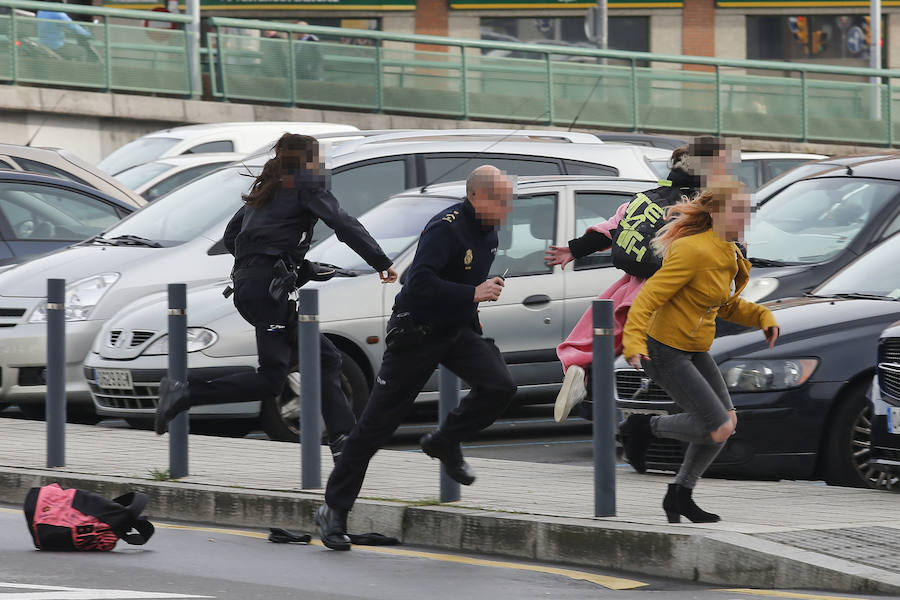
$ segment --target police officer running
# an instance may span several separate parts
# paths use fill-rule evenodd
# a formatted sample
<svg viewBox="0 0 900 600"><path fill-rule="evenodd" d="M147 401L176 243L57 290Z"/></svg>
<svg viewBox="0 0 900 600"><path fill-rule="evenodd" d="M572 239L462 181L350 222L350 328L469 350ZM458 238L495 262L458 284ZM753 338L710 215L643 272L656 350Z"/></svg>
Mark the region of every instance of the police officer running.
<svg viewBox="0 0 900 600"><path fill-rule="evenodd" d="M304 257L310 246L313 230L319 218L335 231L339 239L348 245L378 272L383 283L396 281L397 273L391 268L392 262L358 220L344 212L326 185L326 175L319 159L317 140L313 137L286 133L274 145L275 156L268 161L244 198L244 203L226 227L224 242L226 249L234 255L234 303L243 318L255 327L259 364L258 371L234 374L209 381L189 376L189 383L163 378L160 385L160 398L156 413L155 428L157 434L165 433L172 418L192 406L247 401L252 399L277 398L282 393L290 366L297 363L297 313L295 303L287 297L293 285L277 285L276 267L291 275L299 270L315 278L316 270ZM341 355L330 339L320 334L322 381L322 411L333 456L336 461L346 437L355 424L355 418L341 386Z"/></svg>
<svg viewBox="0 0 900 600"><path fill-rule="evenodd" d="M440 363L467 383L471 390L448 416L440 428L424 435L419 442L425 454L441 460L449 476L465 486L474 483L475 474L463 457L459 443L491 424L506 409L517 388L493 339L483 337L477 313L478 302L498 300L504 285L503 277L486 279L498 247L497 227L502 224L512 208L513 184L499 169L486 165L473 170L466 182L466 200L433 217L423 231L405 286L397 296L387 327L386 351L367 405L351 434L326 486L325 501L315 516L324 546L334 550L349 550L351 546L347 532L346 519L361 489L370 459L389 439L413 405L415 398Z"/></svg>

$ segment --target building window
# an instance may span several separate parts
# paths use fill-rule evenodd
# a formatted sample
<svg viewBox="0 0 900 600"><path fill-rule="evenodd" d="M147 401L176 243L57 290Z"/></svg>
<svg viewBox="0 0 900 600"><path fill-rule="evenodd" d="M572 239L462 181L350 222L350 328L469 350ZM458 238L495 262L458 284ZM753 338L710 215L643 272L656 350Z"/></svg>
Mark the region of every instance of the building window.
<svg viewBox="0 0 900 600"><path fill-rule="evenodd" d="M870 42L868 15L851 15L747 16L747 59L778 60L801 62L822 62L831 64L851 66L868 66ZM882 57L887 55L886 48L882 47Z"/></svg>
<svg viewBox="0 0 900 600"><path fill-rule="evenodd" d="M481 18L480 22L482 39L486 40L560 45L596 49L597 45L586 38L584 17L518 18ZM608 43L609 49L645 52L649 51L649 17L610 17ZM498 53L506 51L488 50L484 54Z"/></svg>

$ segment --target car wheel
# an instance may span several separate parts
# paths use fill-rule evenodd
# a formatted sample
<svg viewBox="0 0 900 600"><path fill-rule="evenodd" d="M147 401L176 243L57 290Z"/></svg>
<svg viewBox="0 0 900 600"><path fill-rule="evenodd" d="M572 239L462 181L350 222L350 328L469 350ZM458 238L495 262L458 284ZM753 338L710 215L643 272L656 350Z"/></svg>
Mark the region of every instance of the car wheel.
<svg viewBox="0 0 900 600"><path fill-rule="evenodd" d="M301 401L299 394L299 372L295 371L289 374L289 381L280 397L267 399L262 402L260 421L261 427L270 439L280 441L300 441L300 423ZM367 380L361 369L349 355L341 350L342 366L341 378L343 390L349 400L355 415L359 416L367 401L369 392Z"/></svg>
<svg viewBox="0 0 900 600"><path fill-rule="evenodd" d="M43 404L20 404L18 407L20 411L26 419L35 420L45 420L45 408Z"/></svg>
<svg viewBox="0 0 900 600"><path fill-rule="evenodd" d="M124 421L132 428L140 430L145 430L149 431L154 429L154 420L151 418L142 418L130 417L128 418L124 418Z"/></svg>
<svg viewBox="0 0 900 600"><path fill-rule="evenodd" d="M830 485L857 487L876 487L875 482L880 478L880 474L869 466L871 442L871 408L865 396L866 388L860 384L851 388L837 400L841 403L835 413L826 439L824 456L825 464L825 480Z"/></svg>

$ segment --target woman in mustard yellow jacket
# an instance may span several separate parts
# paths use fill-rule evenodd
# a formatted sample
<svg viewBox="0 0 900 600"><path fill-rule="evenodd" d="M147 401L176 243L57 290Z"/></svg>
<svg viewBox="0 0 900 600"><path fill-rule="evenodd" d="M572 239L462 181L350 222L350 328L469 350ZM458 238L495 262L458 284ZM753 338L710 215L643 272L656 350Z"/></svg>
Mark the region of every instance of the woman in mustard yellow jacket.
<svg viewBox="0 0 900 600"><path fill-rule="evenodd" d="M771 348L779 335L778 325L769 309L738 297L749 279L750 264L742 255L734 242L742 238L749 215L749 200L733 179L723 177L713 182L693 200L670 207L667 216L670 220L651 242L655 251L663 257L663 265L643 287L632 305L623 334L623 353L630 366L644 369L653 380L663 388L684 412L664 416L632 415L621 426L625 456L636 470L644 473L646 451L653 437L674 438L688 443L683 463L663 502L669 522L679 522L682 515L694 522L716 522L720 516L699 509L692 499L693 488L735 429L737 418L723 377L708 351L714 338L716 316L762 330Z"/></svg>

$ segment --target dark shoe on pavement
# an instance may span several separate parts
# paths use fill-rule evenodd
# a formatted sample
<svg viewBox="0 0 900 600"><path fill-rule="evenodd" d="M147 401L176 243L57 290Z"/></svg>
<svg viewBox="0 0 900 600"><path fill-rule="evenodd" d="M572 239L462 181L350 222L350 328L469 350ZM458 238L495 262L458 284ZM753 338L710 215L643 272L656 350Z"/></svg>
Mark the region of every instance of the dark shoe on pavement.
<svg viewBox="0 0 900 600"><path fill-rule="evenodd" d="M420 445L425 454L433 458L439 459L444 466L448 475L455 481L463 485L471 485L476 479L473 468L464 460L459 443L449 441L443 438L436 430L425 434L420 440Z"/></svg>
<svg viewBox="0 0 900 600"><path fill-rule="evenodd" d="M168 431L169 422L181 412L190 408L190 397L188 384L177 380L173 380L167 377L163 377L160 382L159 393L159 399L156 410L154 427L157 435L162 435Z"/></svg>
<svg viewBox="0 0 900 600"><path fill-rule="evenodd" d="M334 440L329 442L329 446L333 459L334 464L338 464L337 463L343 451L345 445L348 438L348 434L340 434Z"/></svg>
<svg viewBox="0 0 900 600"><path fill-rule="evenodd" d="M651 414L632 414L620 425L624 455L627 462L639 473L646 473L646 453L654 437L650 425Z"/></svg>
<svg viewBox="0 0 900 600"><path fill-rule="evenodd" d="M326 504L322 504L316 512L315 521L320 531L320 537L322 542L327 548L338 551L349 551L351 548L351 541L347 534L347 519L348 511L331 508Z"/></svg>
<svg viewBox="0 0 900 600"><path fill-rule="evenodd" d="M675 483L669 484L667 493L663 501L663 507L668 519L669 523L680 523L680 517L684 516L694 523L710 523L720 521L720 516L716 514L707 512L703 510L692 500L693 488L688 488Z"/></svg>

